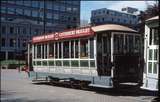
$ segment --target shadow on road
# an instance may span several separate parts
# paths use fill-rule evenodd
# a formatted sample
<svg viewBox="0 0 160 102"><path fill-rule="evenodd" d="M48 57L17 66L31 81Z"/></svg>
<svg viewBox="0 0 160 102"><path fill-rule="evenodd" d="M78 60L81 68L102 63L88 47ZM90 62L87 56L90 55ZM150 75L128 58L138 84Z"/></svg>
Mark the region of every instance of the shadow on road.
<svg viewBox="0 0 160 102"><path fill-rule="evenodd" d="M154 92L140 89L130 88L126 89L128 88L121 89L109 88L110 89L104 88L92 87L88 87L84 89L75 88L74 89L83 90L97 92L95 93L101 94L115 96L134 96L132 97L141 96L157 96L158 94L158 92ZM61 87L65 88L69 88L73 89L73 88L73 87L57 84L51 84L47 82L36 82L38 83L34 83L32 84L39 85L47 85Z"/></svg>

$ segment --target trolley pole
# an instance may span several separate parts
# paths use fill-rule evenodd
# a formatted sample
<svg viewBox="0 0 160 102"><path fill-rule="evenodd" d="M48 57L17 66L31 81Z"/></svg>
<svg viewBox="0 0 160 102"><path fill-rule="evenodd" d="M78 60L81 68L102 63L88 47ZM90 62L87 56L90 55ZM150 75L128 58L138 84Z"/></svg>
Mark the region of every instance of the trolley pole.
<svg viewBox="0 0 160 102"><path fill-rule="evenodd" d="M44 5L42 6L44 6L43 11L43 34L45 34L45 32L46 20L45 20L46 18L46 14L45 7L46 9L45 0L43 0Z"/></svg>

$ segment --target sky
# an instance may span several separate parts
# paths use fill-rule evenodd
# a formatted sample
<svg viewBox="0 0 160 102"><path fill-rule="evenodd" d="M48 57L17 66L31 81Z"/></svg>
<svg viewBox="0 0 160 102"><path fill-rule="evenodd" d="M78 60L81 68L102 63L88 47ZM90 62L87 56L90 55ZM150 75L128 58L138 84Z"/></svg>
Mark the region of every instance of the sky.
<svg viewBox="0 0 160 102"><path fill-rule="evenodd" d="M128 6L129 7L133 7L138 9L139 10L144 11L146 9L147 5L147 4L151 5L155 4L155 1L154 0L150 1L146 0L148 1L140 1L140 0L138 1L134 0L130 1L132 0L128 1L118 1L114 0L116 1L81 1L81 19L85 20L89 20L87 21L90 22L91 13L91 9L92 10L103 8L106 8L114 10L121 11L121 8Z"/></svg>

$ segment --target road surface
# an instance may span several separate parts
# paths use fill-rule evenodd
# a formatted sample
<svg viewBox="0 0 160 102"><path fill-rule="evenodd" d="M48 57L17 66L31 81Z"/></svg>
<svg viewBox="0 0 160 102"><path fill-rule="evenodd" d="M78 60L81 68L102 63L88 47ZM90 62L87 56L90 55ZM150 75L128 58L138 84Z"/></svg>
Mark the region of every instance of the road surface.
<svg viewBox="0 0 160 102"><path fill-rule="evenodd" d="M16 70L9 70L3 69L5 70L1 70L1 102L149 102L155 97L151 95L139 94L137 93L131 94L127 92L121 93L122 92L109 91L102 89L99 91L95 90L83 90L68 88L57 86L42 84L33 84L31 80L28 78L27 73L23 72L20 72L20 73Z"/></svg>

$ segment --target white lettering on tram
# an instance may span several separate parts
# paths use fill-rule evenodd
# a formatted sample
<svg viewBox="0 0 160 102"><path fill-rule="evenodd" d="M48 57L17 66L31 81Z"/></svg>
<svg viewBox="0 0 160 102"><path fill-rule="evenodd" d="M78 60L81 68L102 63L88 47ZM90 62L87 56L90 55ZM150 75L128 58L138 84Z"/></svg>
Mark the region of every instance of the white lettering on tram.
<svg viewBox="0 0 160 102"><path fill-rule="evenodd" d="M88 35L92 34L91 28L80 28L82 29L77 29L69 31L59 32L53 33L48 35L44 35L35 37L33 37L32 41L35 42L45 41L52 40L56 40L66 38L75 37L79 37L84 35Z"/></svg>

